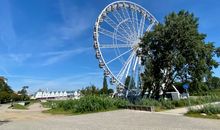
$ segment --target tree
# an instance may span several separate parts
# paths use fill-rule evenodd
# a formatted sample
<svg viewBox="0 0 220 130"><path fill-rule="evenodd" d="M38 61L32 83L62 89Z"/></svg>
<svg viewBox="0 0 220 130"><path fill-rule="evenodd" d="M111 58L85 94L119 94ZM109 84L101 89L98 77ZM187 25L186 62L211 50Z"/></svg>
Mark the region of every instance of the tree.
<svg viewBox="0 0 220 130"><path fill-rule="evenodd" d="M17 94L26 95L27 95L27 89L30 87L26 86L23 86L21 90L17 92L19 93Z"/></svg>
<svg viewBox="0 0 220 130"><path fill-rule="evenodd" d="M30 99L29 98L29 97L27 93L27 89L30 87L26 86L23 86L21 90L17 92L19 93L18 94L22 95L21 96L21 100L25 101Z"/></svg>
<svg viewBox="0 0 220 130"><path fill-rule="evenodd" d="M113 94L114 92L114 90L112 89L108 89L108 94Z"/></svg>
<svg viewBox="0 0 220 130"><path fill-rule="evenodd" d="M133 76L132 78L129 76L127 76L125 82L125 88L128 89L134 89L135 87L135 82Z"/></svg>
<svg viewBox="0 0 220 130"><path fill-rule="evenodd" d="M2 79L0 79L0 91L4 91L9 93L13 93L13 91L9 85Z"/></svg>
<svg viewBox="0 0 220 130"><path fill-rule="evenodd" d="M87 86L87 87L82 89L81 91L80 89L81 94L85 96L90 95L98 95L99 93L99 89L94 85L90 85L92 86Z"/></svg>
<svg viewBox="0 0 220 130"><path fill-rule="evenodd" d="M108 86L106 77L104 75L103 82L102 94L106 94L107 96L108 92Z"/></svg>
<svg viewBox="0 0 220 130"><path fill-rule="evenodd" d="M149 91L151 97L158 99L162 91L164 95L167 89L173 86L175 82L181 82L183 83L190 82L190 92L199 92L206 88L203 83L204 79L211 77L213 67L218 67L218 63L212 58L216 55L219 56L219 49L215 48L212 42L205 43L206 35L198 32L198 18L194 17L194 15L186 11L181 11L178 13L172 13L165 17L165 21L164 24L158 24L152 32L146 32L144 36L140 45L142 49L142 62L145 66L145 71L142 76L143 86L143 94L145 91Z"/></svg>
<svg viewBox="0 0 220 130"><path fill-rule="evenodd" d="M128 89L129 87L130 80L130 76L127 76L125 82L125 88Z"/></svg>
<svg viewBox="0 0 220 130"><path fill-rule="evenodd" d="M212 77L211 77L209 81L210 82L207 82L210 89L220 89L220 78L218 77L214 77L216 76Z"/></svg>
<svg viewBox="0 0 220 130"><path fill-rule="evenodd" d="M10 102L11 98L11 94L5 91L1 91L0 94L0 103L5 103Z"/></svg>

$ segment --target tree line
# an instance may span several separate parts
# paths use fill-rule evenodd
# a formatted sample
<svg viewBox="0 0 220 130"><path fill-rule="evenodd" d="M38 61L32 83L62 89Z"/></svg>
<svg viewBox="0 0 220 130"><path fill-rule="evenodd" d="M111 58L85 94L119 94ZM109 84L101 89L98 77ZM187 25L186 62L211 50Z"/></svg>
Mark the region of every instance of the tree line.
<svg viewBox="0 0 220 130"><path fill-rule="evenodd" d="M17 92L13 91L9 85L3 80L5 79L0 79L0 104L2 103L6 103L16 101L24 101L29 100L29 98L27 94L27 90L28 86L21 87L23 88L21 90Z"/></svg>

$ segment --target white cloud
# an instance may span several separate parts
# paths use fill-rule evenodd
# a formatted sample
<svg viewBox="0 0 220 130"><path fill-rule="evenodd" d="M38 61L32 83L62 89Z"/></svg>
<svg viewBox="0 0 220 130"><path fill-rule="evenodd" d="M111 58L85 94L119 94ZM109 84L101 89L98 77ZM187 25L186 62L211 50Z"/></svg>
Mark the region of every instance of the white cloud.
<svg viewBox="0 0 220 130"><path fill-rule="evenodd" d="M39 55L43 57L47 57L47 58L42 65L45 66L46 66L56 63L69 57L72 57L76 55L80 55L80 54L90 50L92 48L76 48L78 49L70 50L60 51L50 52L42 53Z"/></svg>
<svg viewBox="0 0 220 130"><path fill-rule="evenodd" d="M92 26L91 21L95 16L95 15L94 11L90 8L90 9L86 7L85 6L82 10L82 7L78 7L72 4L68 5L70 4L61 0L60 1L60 6L61 14L63 18L64 22L64 24L57 28L57 30L60 34L62 39L65 40L71 39L72 38L77 37L82 34L89 28Z"/></svg>
<svg viewBox="0 0 220 130"><path fill-rule="evenodd" d="M47 89L52 91L55 90L73 90L80 89L89 85L94 84L100 87L102 83L103 74L100 72L87 72L89 73L76 74L78 75L71 76L59 77L51 79L51 78L40 77L42 78L35 77L25 76L13 75L8 75L9 79L15 78L19 81L13 82L17 84L10 84L10 79L9 81L9 85L11 85L13 87L17 86L20 87L23 85L25 85L29 86L29 91L32 93L36 92L39 89ZM17 90L19 89L18 87Z"/></svg>
<svg viewBox="0 0 220 130"><path fill-rule="evenodd" d="M14 54L12 53L7 56L11 59L11 60L16 62L17 63L21 64L33 55L29 53L23 54Z"/></svg>

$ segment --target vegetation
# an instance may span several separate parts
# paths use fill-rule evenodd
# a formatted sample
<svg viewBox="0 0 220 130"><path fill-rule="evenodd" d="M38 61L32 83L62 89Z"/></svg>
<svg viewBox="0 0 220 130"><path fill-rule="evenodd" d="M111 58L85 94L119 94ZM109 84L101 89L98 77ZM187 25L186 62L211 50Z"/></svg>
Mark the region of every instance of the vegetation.
<svg viewBox="0 0 220 130"><path fill-rule="evenodd" d="M191 94L194 93L198 95L203 92L208 90L207 83L203 80L208 81L212 76L212 69L218 67L218 63L212 58L215 56L220 56L220 48L215 48L212 42L205 42L206 35L199 32L198 29L198 19L192 14L186 11L181 11L178 13L172 13L165 17L165 22L156 26L152 32L146 32L144 36L140 45L142 49L142 61L145 66L145 71L142 76L143 85L143 89L142 96L146 91L150 92L149 97L159 99L161 90L163 94L175 84L175 82L188 83L191 85L189 90Z"/></svg>
<svg viewBox="0 0 220 130"><path fill-rule="evenodd" d="M3 103L7 103L13 101L13 102L16 101L24 101L29 100L29 98L27 94L27 90L25 90L29 87L25 86L22 89L22 90L17 93L14 92L9 85L5 82L3 78L0 78L0 104Z"/></svg>
<svg viewBox="0 0 220 130"><path fill-rule="evenodd" d="M155 106L156 111L164 110L169 109L173 109L175 108L188 106L193 105L197 105L209 103L213 102L220 101L220 97L218 96L214 96L214 95L212 96L208 96L196 97L198 98L193 97L188 99L174 100L176 101L168 100L163 100L147 99L143 99L139 102L136 104L140 105L151 106Z"/></svg>
<svg viewBox="0 0 220 130"><path fill-rule="evenodd" d="M12 109L17 109L26 110L28 108L24 106L19 104L14 104L12 107Z"/></svg>
<svg viewBox="0 0 220 130"><path fill-rule="evenodd" d="M131 89L135 88L135 82L133 76L131 79L131 76L127 76L125 82L125 88L127 89Z"/></svg>
<svg viewBox="0 0 220 130"><path fill-rule="evenodd" d="M52 108L52 110L47 111L50 112L55 113L59 113L59 111L62 115L64 110L65 111L68 113L75 114L83 113L87 113L96 112L113 110L122 108L122 107L126 106L129 102L126 100L116 98L112 98L104 96L100 96L90 95L91 96L86 96L81 98L78 100L73 100L59 101L44 103L44 107L45 106Z"/></svg>
<svg viewBox="0 0 220 130"><path fill-rule="evenodd" d="M23 86L21 90L17 92L19 93L18 94L22 97L20 97L21 99L19 100L25 101L29 100L29 96L27 94L27 89L30 87L26 86Z"/></svg>
<svg viewBox="0 0 220 130"><path fill-rule="evenodd" d="M101 95L102 94L108 95L108 86L106 77L104 75L103 83L103 87L100 91Z"/></svg>
<svg viewBox="0 0 220 130"><path fill-rule="evenodd" d="M187 116L196 117L209 118L216 119L220 119L220 116L217 115L220 114L220 105L214 105L208 104L210 105L204 105L203 107L199 108L190 108L188 112L186 114Z"/></svg>
<svg viewBox="0 0 220 130"><path fill-rule="evenodd" d="M104 88L100 89L93 85L89 86L87 86L87 87L80 90L80 91L83 96L94 95L98 96L99 95L109 95L113 93L114 92L113 89L108 89L107 82L105 78L104 79L103 83L103 87Z"/></svg>

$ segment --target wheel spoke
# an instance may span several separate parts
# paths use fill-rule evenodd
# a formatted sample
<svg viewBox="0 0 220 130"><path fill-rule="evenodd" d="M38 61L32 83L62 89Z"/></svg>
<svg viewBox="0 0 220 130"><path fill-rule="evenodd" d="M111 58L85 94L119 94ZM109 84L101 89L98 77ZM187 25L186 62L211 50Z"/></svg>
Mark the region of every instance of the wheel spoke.
<svg viewBox="0 0 220 130"><path fill-rule="evenodd" d="M102 48L130 48L133 46L130 44L103 44L98 47Z"/></svg>
<svg viewBox="0 0 220 130"><path fill-rule="evenodd" d="M121 54L115 58L106 63L107 64L108 64L114 61L124 55L128 53L133 50L133 48Z"/></svg>
<svg viewBox="0 0 220 130"><path fill-rule="evenodd" d="M122 42L127 44L129 41L126 41L128 40L123 37L119 35L118 34L116 38L115 36L116 35L112 32L100 27L99 30L99 32L103 34L104 35L105 35L114 39L116 39Z"/></svg>
<svg viewBox="0 0 220 130"><path fill-rule="evenodd" d="M120 13L119 13L117 9L115 9L115 16L113 13L113 15L117 20L119 24L124 30L128 30L129 34L129 39L133 39L132 36L132 32L128 25L127 24L125 20L127 19L123 19L123 18ZM126 26L122 26L124 25L120 23L125 23Z"/></svg>
<svg viewBox="0 0 220 130"><path fill-rule="evenodd" d="M141 38L143 34L144 25L145 21L145 16L142 16L140 22L139 29L138 38Z"/></svg>
<svg viewBox="0 0 220 130"><path fill-rule="evenodd" d="M125 62L123 66L119 72L117 76L117 78L123 77L121 76L127 67L129 63L130 62L131 62L135 54L134 51L129 57L126 62Z"/></svg>
<svg viewBox="0 0 220 130"><path fill-rule="evenodd" d="M104 20L107 24L111 26L115 31L116 29L118 33L122 35L122 38L123 36L126 40L130 41L129 37L130 35L126 30L116 24L110 17L106 16L106 18Z"/></svg>

